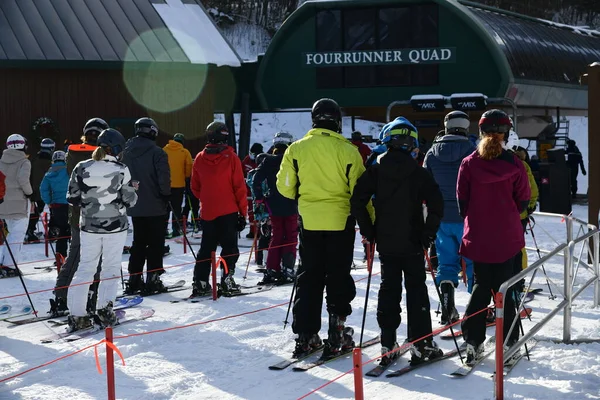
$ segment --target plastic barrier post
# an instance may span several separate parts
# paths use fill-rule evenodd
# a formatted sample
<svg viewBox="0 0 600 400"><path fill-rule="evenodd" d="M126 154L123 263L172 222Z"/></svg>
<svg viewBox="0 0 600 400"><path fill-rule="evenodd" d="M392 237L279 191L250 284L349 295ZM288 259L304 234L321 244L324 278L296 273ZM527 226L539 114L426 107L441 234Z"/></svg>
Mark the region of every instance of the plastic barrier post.
<svg viewBox="0 0 600 400"><path fill-rule="evenodd" d="M48 217L47 212L44 212L43 215L44 236L45 238L44 242L45 244L45 256L49 258L49 247L48 228Z"/></svg>
<svg viewBox="0 0 600 400"><path fill-rule="evenodd" d="M182 228L183 236L183 253L185 254L187 253L187 249L186 242L187 242L186 237L187 231L186 233L187 225L187 220L186 216L183 216L182 222L183 224Z"/></svg>
<svg viewBox="0 0 600 400"><path fill-rule="evenodd" d="M504 369L504 351L503 347L504 343L503 333L504 317L503 293L496 293L495 299L496 313L496 354L495 392L495 400L503 400Z"/></svg>
<svg viewBox="0 0 600 400"><path fill-rule="evenodd" d="M216 252L212 251L211 254L212 275L212 287L213 301L217 301L217 273L216 256Z"/></svg>
<svg viewBox="0 0 600 400"><path fill-rule="evenodd" d="M357 400L364 400L363 380L362 359L362 352L360 348L354 348L353 352L354 376L355 398Z"/></svg>
<svg viewBox="0 0 600 400"><path fill-rule="evenodd" d="M106 349L107 378L108 400L116 400L115 380L114 373L114 357L113 350L110 346L113 341L113 332L112 327L108 327L105 329Z"/></svg>

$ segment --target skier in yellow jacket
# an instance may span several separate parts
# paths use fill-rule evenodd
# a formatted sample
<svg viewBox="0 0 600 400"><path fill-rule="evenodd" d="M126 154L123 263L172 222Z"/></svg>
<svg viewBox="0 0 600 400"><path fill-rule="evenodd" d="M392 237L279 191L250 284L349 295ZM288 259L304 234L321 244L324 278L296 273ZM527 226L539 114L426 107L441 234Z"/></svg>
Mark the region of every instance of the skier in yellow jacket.
<svg viewBox="0 0 600 400"><path fill-rule="evenodd" d="M277 188L284 197L298 200L299 212L301 219L300 237L302 266L298 272L297 289L293 312L293 332L298 334L294 356L299 357L314 351L323 344L318 334L321 327L321 313L324 287L327 291L326 303L329 316L328 338L325 342L323 357L328 358L353 347L352 328L345 327L346 318L352 311L350 304L357 292L350 272L353 258L355 231L355 221L350 214L350 198L357 180L365 170L361 156L354 145L341 135L342 119L340 107L332 99L320 99L313 105L312 114L313 128L302 139L291 144L285 153L277 177Z"/></svg>
<svg viewBox="0 0 600 400"><path fill-rule="evenodd" d="M169 218L172 222L172 232L171 237L181 236L180 230L182 205L186 187L186 180L190 179L192 168L192 158L190 152L183 147L184 139L184 135L177 132L174 136L163 149L167 153L171 176L171 194L170 201L172 208L172 217L169 211ZM167 231L168 229L168 221L167 223Z"/></svg>

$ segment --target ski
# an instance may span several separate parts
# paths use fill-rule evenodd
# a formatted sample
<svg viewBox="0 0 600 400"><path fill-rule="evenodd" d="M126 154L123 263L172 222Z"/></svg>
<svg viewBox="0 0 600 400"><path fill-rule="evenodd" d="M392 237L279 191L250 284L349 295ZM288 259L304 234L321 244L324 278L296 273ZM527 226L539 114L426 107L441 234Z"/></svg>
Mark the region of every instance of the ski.
<svg viewBox="0 0 600 400"><path fill-rule="evenodd" d="M365 375L371 377L378 377L382 375L385 371L393 365L405 354L410 351L410 347L409 342L405 340L403 344L400 346L396 352L396 357L393 359L387 359L387 362L380 360L379 364L367 372Z"/></svg>
<svg viewBox="0 0 600 400"><path fill-rule="evenodd" d="M130 295L124 293L117 296L117 300L118 299L129 297L129 298L139 296L146 297L165 293L174 292L178 291L192 289L185 286L186 280L181 280L171 285L165 286L165 291L147 294L141 293Z"/></svg>
<svg viewBox="0 0 600 400"><path fill-rule="evenodd" d="M441 339L445 340L449 340L454 338L458 338L462 337L464 331L460 330L454 332L454 336L453 337L452 333L445 334L440 336ZM528 307L523 309L520 313L520 317L521 319L525 319L532 314L533 309ZM490 322L486 323L486 328L493 327L495 326L495 320L494 322Z"/></svg>
<svg viewBox="0 0 600 400"><path fill-rule="evenodd" d="M0 314L8 314L10 311L12 307L9 305L2 305L0 308Z"/></svg>
<svg viewBox="0 0 600 400"><path fill-rule="evenodd" d="M445 353L440 357L436 358L412 365L412 363L398 370L388 373L385 377L398 377L408 373L414 370L422 367L427 366L432 364L458 355L458 349L454 349ZM463 343L459 348L461 353L466 350L466 343Z"/></svg>
<svg viewBox="0 0 600 400"><path fill-rule="evenodd" d="M544 290L541 288L530 288L527 292L527 288L524 288L523 292L525 292L535 294L541 293Z"/></svg>
<svg viewBox="0 0 600 400"><path fill-rule="evenodd" d="M297 358L293 358L282 361L276 364L268 366L269 370L281 370L285 369L291 365L299 362L302 361L316 353L322 350L324 346L322 345L318 347Z"/></svg>
<svg viewBox="0 0 600 400"><path fill-rule="evenodd" d="M504 376L508 375L516 365L522 358L526 356L525 350L524 348L520 350L520 352L518 356L514 356L506 362L504 364ZM527 351L531 352L531 349L537 344L537 340L533 339L526 342L527 347ZM492 376L492 378L495 374L495 372Z"/></svg>
<svg viewBox="0 0 600 400"><path fill-rule="evenodd" d="M29 276L34 275L51 272L56 270L50 267L46 267L42 269L36 269L36 271L30 272L22 272L21 270L21 276ZM0 275L0 279L8 279L18 277L18 275L10 276L8 276Z"/></svg>
<svg viewBox="0 0 600 400"><path fill-rule="evenodd" d="M219 289L217 294L217 298L224 297L236 297L254 294L256 293L269 291L275 287L275 285L263 285L261 286L242 287L239 292L227 293L223 292ZM178 303L183 302L196 303L208 300L212 300L212 292L204 296L188 297L180 299L174 300L170 300L170 303Z"/></svg>
<svg viewBox="0 0 600 400"><path fill-rule="evenodd" d="M483 353L469 365L465 364L461 366L450 374L453 376L460 377L464 377L470 374L475 367L483 361L495 351L495 336L493 336L485 342L484 347Z"/></svg>
<svg viewBox="0 0 600 400"><path fill-rule="evenodd" d="M120 326L128 323L140 321L148 318L154 315L155 309L140 307L124 310L122 309L115 312L120 322L112 328L117 328ZM77 331L73 333L65 332L57 332L54 336L41 339L42 343L51 343L59 340L63 340L67 342L71 342L91 336L104 330L104 328L94 325L93 327L86 329Z"/></svg>
<svg viewBox="0 0 600 400"><path fill-rule="evenodd" d="M116 311L134 307L142 303L144 298L141 296L137 296L133 298L122 298L117 300L113 309L116 313ZM67 319L58 320L51 319L46 322L55 326L59 326L68 324ZM66 315L61 317L66 317Z"/></svg>
<svg viewBox="0 0 600 400"><path fill-rule="evenodd" d="M293 371L301 372L309 370L315 367L320 366L333 361L343 358L352 353L353 348L349 350L344 352L343 352L336 356L329 358L325 358L321 355L319 359L313 362L307 363L293 367ZM377 337L362 343L361 349L363 349L379 343L381 338Z"/></svg>

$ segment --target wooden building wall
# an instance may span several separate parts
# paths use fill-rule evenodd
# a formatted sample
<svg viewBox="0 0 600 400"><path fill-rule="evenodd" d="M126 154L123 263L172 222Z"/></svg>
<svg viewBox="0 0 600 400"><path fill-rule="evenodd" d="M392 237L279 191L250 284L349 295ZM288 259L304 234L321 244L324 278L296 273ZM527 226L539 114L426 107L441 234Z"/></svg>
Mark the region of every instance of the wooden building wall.
<svg viewBox="0 0 600 400"><path fill-rule="evenodd" d="M149 110L134 100L123 81L123 71L118 69L108 70L94 69L14 69L0 69L0 143L4 143L5 139L12 133L22 133L29 139L31 152L37 151L36 139L32 129L34 122L41 117L47 117L53 120L58 128L58 137L53 138L60 144L66 139L77 143L82 133L82 127L89 118L100 117L109 122L114 119L133 120L143 116L149 116L155 119L161 131L157 144L163 146L174 133L180 132L185 134L186 140L185 146L195 155L205 144L204 129L214 118L214 83L210 73L199 96L190 105L175 111L164 113ZM177 87L183 89L187 85L195 84L204 79L202 71L197 69L183 69L179 67L171 72ZM125 136L131 135L132 123L126 122L130 126L112 127L121 129ZM148 71L140 68L138 75L141 80ZM160 85L156 85L159 89L153 96L162 96ZM53 132L45 131L40 136L50 136Z"/></svg>

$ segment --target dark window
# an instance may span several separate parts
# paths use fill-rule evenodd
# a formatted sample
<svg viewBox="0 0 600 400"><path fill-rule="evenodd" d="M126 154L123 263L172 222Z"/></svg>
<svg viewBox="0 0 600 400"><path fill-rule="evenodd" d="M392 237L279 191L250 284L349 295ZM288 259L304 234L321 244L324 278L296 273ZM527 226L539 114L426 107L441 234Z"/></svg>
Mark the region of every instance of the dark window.
<svg viewBox="0 0 600 400"><path fill-rule="evenodd" d="M316 52L366 50L384 50L438 47L438 7L434 3L397 8L370 8L335 10L324 10L317 13L316 24ZM397 86L426 86L438 84L439 66L431 65L393 65L326 67L316 67L317 87L321 89L346 87Z"/></svg>

